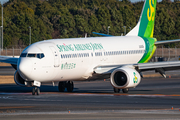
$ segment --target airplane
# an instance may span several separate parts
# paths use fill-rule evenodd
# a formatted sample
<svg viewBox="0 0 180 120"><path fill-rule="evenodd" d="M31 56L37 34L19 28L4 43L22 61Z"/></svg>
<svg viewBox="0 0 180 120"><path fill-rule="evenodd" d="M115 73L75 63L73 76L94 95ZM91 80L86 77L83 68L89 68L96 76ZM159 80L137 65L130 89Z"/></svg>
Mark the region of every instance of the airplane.
<svg viewBox="0 0 180 120"><path fill-rule="evenodd" d="M158 41L153 37L156 7L157 0L145 0L141 15L139 20L137 24L127 35L123 36L112 36L104 35L104 37L71 38L46 40L37 42L30 45L24 49L19 58L16 58L4 56L0 56L0 62L9 63L16 69L14 76L14 80L17 85L28 87L33 87L32 91L32 95L39 95L41 83L46 82L58 82L58 88L60 92L64 92L66 88L68 92L72 92L74 87L73 81L84 80L93 80L105 78L109 78L115 93L119 93L121 89L123 93L128 93L129 88L134 88L140 83L142 76L143 78L142 72L150 70L154 70L159 73L164 77L166 77L165 71L172 70L180 69L180 61L175 61L147 63L153 55L156 49L156 45L169 43L176 42L180 42L180 39L174 40Z"/></svg>

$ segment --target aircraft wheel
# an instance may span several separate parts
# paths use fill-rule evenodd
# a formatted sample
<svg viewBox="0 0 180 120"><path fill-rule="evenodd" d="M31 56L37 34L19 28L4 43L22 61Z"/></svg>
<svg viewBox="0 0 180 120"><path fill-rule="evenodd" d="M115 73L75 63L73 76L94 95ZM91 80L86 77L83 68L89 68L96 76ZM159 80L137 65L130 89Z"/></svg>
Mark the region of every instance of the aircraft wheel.
<svg viewBox="0 0 180 120"><path fill-rule="evenodd" d="M32 95L36 95L34 94L39 95L40 93L40 89L36 87L35 86L32 90Z"/></svg>
<svg viewBox="0 0 180 120"><path fill-rule="evenodd" d="M58 86L59 92L64 92L65 88L65 82L59 82Z"/></svg>
<svg viewBox="0 0 180 120"><path fill-rule="evenodd" d="M120 91L120 89L116 88L114 88L114 93L119 93Z"/></svg>
<svg viewBox="0 0 180 120"><path fill-rule="evenodd" d="M36 92L34 87L32 90L32 95L35 95Z"/></svg>
<svg viewBox="0 0 180 120"><path fill-rule="evenodd" d="M38 87L36 90L36 94L39 95L40 93L40 89Z"/></svg>
<svg viewBox="0 0 180 120"><path fill-rule="evenodd" d="M72 81L68 81L67 84L67 90L68 92L72 92L74 88L74 85Z"/></svg>
<svg viewBox="0 0 180 120"><path fill-rule="evenodd" d="M123 93L128 93L129 89L127 88L123 89L122 88Z"/></svg>

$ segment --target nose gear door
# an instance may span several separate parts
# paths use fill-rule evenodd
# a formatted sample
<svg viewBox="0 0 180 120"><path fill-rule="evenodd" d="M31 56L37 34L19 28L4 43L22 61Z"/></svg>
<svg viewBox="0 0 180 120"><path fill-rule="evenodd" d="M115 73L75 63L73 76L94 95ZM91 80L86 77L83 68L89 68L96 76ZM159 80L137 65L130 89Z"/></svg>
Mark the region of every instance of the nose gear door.
<svg viewBox="0 0 180 120"><path fill-rule="evenodd" d="M53 46L50 46L50 48L53 54L54 60L54 67L59 67L60 65L59 60L59 56L56 50Z"/></svg>

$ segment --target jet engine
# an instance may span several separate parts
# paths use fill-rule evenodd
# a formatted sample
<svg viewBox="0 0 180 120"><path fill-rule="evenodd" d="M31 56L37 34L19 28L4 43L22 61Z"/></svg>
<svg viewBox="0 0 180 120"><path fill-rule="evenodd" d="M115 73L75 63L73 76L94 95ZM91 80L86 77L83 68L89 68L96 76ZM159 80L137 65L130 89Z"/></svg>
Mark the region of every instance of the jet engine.
<svg viewBox="0 0 180 120"><path fill-rule="evenodd" d="M140 82L141 81L141 77L139 73L133 68L133 66L125 66L114 70L111 75L110 79L111 83L114 88L122 89L127 88L133 88L137 86Z"/></svg>
<svg viewBox="0 0 180 120"><path fill-rule="evenodd" d="M17 70L16 71L14 75L14 80L17 85L27 87L31 87L32 85L32 83L31 82L27 82L22 78Z"/></svg>

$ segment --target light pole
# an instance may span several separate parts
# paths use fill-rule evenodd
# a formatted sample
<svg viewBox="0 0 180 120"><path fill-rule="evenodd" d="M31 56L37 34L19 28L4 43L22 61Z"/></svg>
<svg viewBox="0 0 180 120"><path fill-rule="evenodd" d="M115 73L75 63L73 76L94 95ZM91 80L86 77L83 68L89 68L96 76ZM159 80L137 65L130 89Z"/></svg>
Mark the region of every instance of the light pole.
<svg viewBox="0 0 180 120"><path fill-rule="evenodd" d="M126 34L126 26L123 26L124 30L124 37Z"/></svg>
<svg viewBox="0 0 180 120"><path fill-rule="evenodd" d="M2 48L1 47L2 47L1 43L2 39L2 26L0 26L0 34L1 38L0 42L0 52Z"/></svg>
<svg viewBox="0 0 180 120"><path fill-rule="evenodd" d="M107 34L109 35L109 30L110 26L108 26Z"/></svg>
<svg viewBox="0 0 180 120"><path fill-rule="evenodd" d="M2 41L1 45L2 43L1 49L3 52L3 2L1 2L2 8L2 27L1 25L2 31L2 40L1 43Z"/></svg>
<svg viewBox="0 0 180 120"><path fill-rule="evenodd" d="M31 45L31 27L29 25L29 45Z"/></svg>

